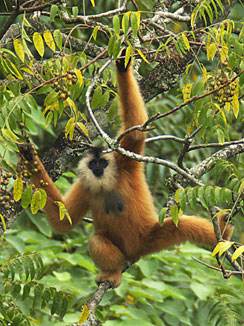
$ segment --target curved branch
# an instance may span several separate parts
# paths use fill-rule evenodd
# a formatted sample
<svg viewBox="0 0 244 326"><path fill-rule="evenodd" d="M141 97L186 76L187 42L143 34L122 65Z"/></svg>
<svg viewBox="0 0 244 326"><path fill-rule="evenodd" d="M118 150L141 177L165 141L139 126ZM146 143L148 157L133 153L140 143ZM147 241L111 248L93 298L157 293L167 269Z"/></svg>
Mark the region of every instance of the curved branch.
<svg viewBox="0 0 244 326"><path fill-rule="evenodd" d="M244 153L244 143L242 142L237 144L233 144L225 148L220 150L209 157L194 167L190 169L190 171L197 179L201 178L204 174L214 167L217 161L217 160L222 159L226 160L230 159L239 154Z"/></svg>

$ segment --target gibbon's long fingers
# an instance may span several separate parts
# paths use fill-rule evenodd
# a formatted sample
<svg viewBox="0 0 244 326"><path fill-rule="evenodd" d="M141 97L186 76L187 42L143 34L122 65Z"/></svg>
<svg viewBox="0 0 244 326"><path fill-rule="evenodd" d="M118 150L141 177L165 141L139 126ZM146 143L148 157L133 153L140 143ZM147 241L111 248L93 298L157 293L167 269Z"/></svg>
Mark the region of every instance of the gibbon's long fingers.
<svg viewBox="0 0 244 326"><path fill-rule="evenodd" d="M43 165L38 157L35 157L35 159L38 163L38 168L40 171L32 175L31 182L38 188L42 188L46 191L47 195L47 201L44 210L50 223L54 229L60 232L66 232L75 226L86 212L88 209L88 196L82 188L80 180L75 183L65 197L65 198L61 195L59 191L51 179L48 175ZM72 223L71 225L69 221L66 217L60 222L59 206L55 202L56 201L63 202L71 217ZM47 185L43 187L39 184L41 180Z"/></svg>
<svg viewBox="0 0 244 326"><path fill-rule="evenodd" d="M148 245L145 248L143 255L156 251L162 250L184 242L188 240L193 243L201 244L210 246L211 249L217 242L212 223L205 219L194 216L184 216L179 219L179 224L177 228L171 218L165 219L163 226L158 223L156 223L149 234L146 241ZM233 226L227 226L225 236L228 240L231 236L233 231Z"/></svg>
<svg viewBox="0 0 244 326"><path fill-rule="evenodd" d="M120 104L123 124L119 134L132 127L138 125L142 125L147 121L148 117L145 109L145 105L139 89L139 87L135 78L132 71L132 66L130 65L126 71L119 72L118 66L116 70L117 72L118 88L120 99ZM139 131L135 131L130 133L123 138L121 142L121 146L129 150L131 150L137 153L141 153L143 150L146 134Z"/></svg>

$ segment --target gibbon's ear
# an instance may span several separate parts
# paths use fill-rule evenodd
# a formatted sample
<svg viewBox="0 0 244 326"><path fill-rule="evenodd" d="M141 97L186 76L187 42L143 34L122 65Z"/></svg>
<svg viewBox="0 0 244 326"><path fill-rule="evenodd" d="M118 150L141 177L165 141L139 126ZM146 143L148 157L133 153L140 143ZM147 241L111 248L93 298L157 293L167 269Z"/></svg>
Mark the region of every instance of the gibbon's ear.
<svg viewBox="0 0 244 326"><path fill-rule="evenodd" d="M131 64L131 56L128 63L126 67L125 66L125 62L126 48L123 48L119 56L116 61L116 66L119 72L126 72Z"/></svg>

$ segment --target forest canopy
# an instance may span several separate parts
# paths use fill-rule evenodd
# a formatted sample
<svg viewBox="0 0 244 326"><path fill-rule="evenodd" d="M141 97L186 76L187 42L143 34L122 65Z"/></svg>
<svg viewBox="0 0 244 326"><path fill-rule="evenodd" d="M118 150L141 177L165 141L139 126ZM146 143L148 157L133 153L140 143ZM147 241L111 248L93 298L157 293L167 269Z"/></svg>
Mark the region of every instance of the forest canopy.
<svg viewBox="0 0 244 326"><path fill-rule="evenodd" d="M243 136L244 92L244 9L241 1L218 0L154 0L150 1L134 0L105 1L85 0L16 0L0 2L0 221L2 248L0 274L0 320L3 325L90 325L145 325L238 325L244 322L243 303L243 263L244 241L243 229L244 175L244 140ZM98 288L94 282L97 271L88 253L87 244L92 231L92 217L87 215L81 224L66 234L55 233L47 222L42 210L48 200L44 187L36 188L29 182L30 176L20 155L17 144L31 142L39 154L46 169L63 194L77 178L77 163L91 146L100 146L144 162L146 175L159 215L160 224L171 215L176 225L181 214L200 215L212 220L216 236L219 241L212 254L204 249L188 244L143 258L125 271L122 284L117 290L108 290L105 284ZM114 63L124 48L126 62L133 60L134 72L144 98L149 118L145 124L136 126L136 130L147 133L145 155L137 156L123 149L115 135L119 128L118 97ZM232 241L222 241L216 216L222 211L229 213L229 223L234 223L235 231ZM60 219L68 216L66 209L60 204Z"/></svg>

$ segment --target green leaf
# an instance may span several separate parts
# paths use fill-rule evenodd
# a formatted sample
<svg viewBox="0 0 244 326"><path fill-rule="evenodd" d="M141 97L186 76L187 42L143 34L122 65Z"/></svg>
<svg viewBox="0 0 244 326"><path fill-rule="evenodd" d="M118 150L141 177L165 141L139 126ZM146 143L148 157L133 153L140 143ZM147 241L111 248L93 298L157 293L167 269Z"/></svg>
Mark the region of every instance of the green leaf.
<svg viewBox="0 0 244 326"><path fill-rule="evenodd" d="M175 197L176 201L180 206L181 210L182 208L183 213L186 208L186 197L184 189L181 188L177 190L175 194Z"/></svg>
<svg viewBox="0 0 244 326"><path fill-rule="evenodd" d="M114 44L116 39L117 41L117 37L114 35L112 35L109 40L108 47L108 52L109 56L111 56L113 52L113 50Z"/></svg>
<svg viewBox="0 0 244 326"><path fill-rule="evenodd" d="M13 193L14 200L17 201L15 202L19 201L22 195L23 191L23 182L22 178L18 177L17 178L14 183L13 190L14 188Z"/></svg>
<svg viewBox="0 0 244 326"><path fill-rule="evenodd" d="M76 75L79 85L80 86L82 86L83 82L83 77L81 71L79 69L75 69L74 71Z"/></svg>
<svg viewBox="0 0 244 326"><path fill-rule="evenodd" d="M178 226L179 218L179 214L178 207L179 206L175 205L171 207L171 216L173 221L176 226Z"/></svg>
<svg viewBox="0 0 244 326"><path fill-rule="evenodd" d="M29 295L31 287L29 283L25 284L23 289L22 300L25 300L28 296L29 298Z"/></svg>
<svg viewBox="0 0 244 326"><path fill-rule="evenodd" d="M232 191L226 188L224 190L225 202L229 205L233 204L233 200Z"/></svg>
<svg viewBox="0 0 244 326"><path fill-rule="evenodd" d="M162 225L163 225L164 220L166 216L166 214L168 210L168 208L167 207L163 207L160 211L159 216L159 224Z"/></svg>
<svg viewBox="0 0 244 326"><path fill-rule="evenodd" d="M131 58L133 54L133 50L131 45L126 49L125 62L125 66L126 68L128 64L130 59Z"/></svg>
<svg viewBox="0 0 244 326"><path fill-rule="evenodd" d="M95 6L95 0L90 0L91 3L94 8Z"/></svg>
<svg viewBox="0 0 244 326"><path fill-rule="evenodd" d="M11 289L11 293L14 298L18 297L19 294L21 290L21 285L17 283L15 284L13 284Z"/></svg>
<svg viewBox="0 0 244 326"><path fill-rule="evenodd" d="M86 127L82 122L78 122L77 125L84 133L87 137L88 135L88 131Z"/></svg>
<svg viewBox="0 0 244 326"><path fill-rule="evenodd" d="M4 60L3 58L3 64L6 71L10 73L16 78L21 79L19 80L23 80L23 77L21 73L12 61L11 61L7 58Z"/></svg>
<svg viewBox="0 0 244 326"><path fill-rule="evenodd" d="M82 309L82 312L79 320L79 324L82 324L83 323L88 319L89 315L89 310L87 305L84 305Z"/></svg>
<svg viewBox="0 0 244 326"><path fill-rule="evenodd" d="M31 280L33 280L35 276L35 268L34 263L31 257L29 256L22 256L21 260L23 264L23 267L25 271L26 280L30 277Z"/></svg>
<svg viewBox="0 0 244 326"><path fill-rule="evenodd" d="M53 112L51 111L49 111L45 118L45 127L47 127L52 123L53 119Z"/></svg>
<svg viewBox="0 0 244 326"><path fill-rule="evenodd" d="M182 32L182 37L186 48L189 52L190 49L190 45L187 37L184 32L183 34Z"/></svg>
<svg viewBox="0 0 244 326"><path fill-rule="evenodd" d="M14 143L15 144L19 138L9 129L5 128L1 129L2 134L4 138L12 143Z"/></svg>
<svg viewBox="0 0 244 326"><path fill-rule="evenodd" d="M234 243L233 241L229 241L225 240L225 241L218 242L211 255L212 256L214 257L216 254L220 254L218 255L220 256L230 248Z"/></svg>
<svg viewBox="0 0 244 326"><path fill-rule="evenodd" d="M42 196L40 190L36 190L33 195L32 197L31 204L31 210L32 214L36 214L40 208Z"/></svg>
<svg viewBox="0 0 244 326"><path fill-rule="evenodd" d="M113 18L113 28L115 32L115 33L119 35L120 33L120 20L118 15L115 15Z"/></svg>
<svg viewBox="0 0 244 326"><path fill-rule="evenodd" d="M44 286L43 284L39 284L34 287L34 293L33 308L37 309L39 308L41 304L43 291L44 290Z"/></svg>
<svg viewBox="0 0 244 326"><path fill-rule="evenodd" d="M60 51L62 50L62 35L60 31L61 30L55 30L53 34L55 42L56 42L56 44Z"/></svg>
<svg viewBox="0 0 244 326"><path fill-rule="evenodd" d="M113 46L113 58L115 59L117 58L119 53L120 53L121 45L121 39L116 38L116 39Z"/></svg>
<svg viewBox="0 0 244 326"><path fill-rule="evenodd" d="M33 42L36 49L40 56L43 57L44 55L44 51L45 51L43 39L40 33L36 32L33 35Z"/></svg>
<svg viewBox="0 0 244 326"><path fill-rule="evenodd" d="M73 138L75 127L76 126L75 117L73 117L69 119L65 127L65 136L67 139L68 135L71 141Z"/></svg>
<svg viewBox="0 0 244 326"><path fill-rule="evenodd" d="M207 203L204 195L205 189L204 187L200 187L198 191L198 197L201 203L206 210L208 210L208 203Z"/></svg>
<svg viewBox="0 0 244 326"><path fill-rule="evenodd" d="M103 95L100 101L100 107L103 108L105 107L109 100L110 96L110 95L109 91L106 91Z"/></svg>
<svg viewBox="0 0 244 326"><path fill-rule="evenodd" d="M196 187L194 188L191 187L187 188L187 199L191 207L191 208L196 209L197 209L197 205L198 189L200 187Z"/></svg>
<svg viewBox="0 0 244 326"><path fill-rule="evenodd" d="M149 64L149 62L144 55L140 49L136 49L136 50L143 60L148 64Z"/></svg>
<svg viewBox="0 0 244 326"><path fill-rule="evenodd" d="M217 45L214 43L210 43L212 44L207 45L206 50L207 48L207 56L208 60L212 59L213 60L218 49Z"/></svg>
<svg viewBox="0 0 244 326"><path fill-rule="evenodd" d="M122 20L122 28L124 32L125 35L127 35L129 28L129 18L130 12L128 12L124 14Z"/></svg>
<svg viewBox="0 0 244 326"><path fill-rule="evenodd" d="M51 308L51 315L55 314L53 313L58 313L59 311L59 309L61 301L62 293L57 291L56 292L54 296L53 301Z"/></svg>
<svg viewBox="0 0 244 326"><path fill-rule="evenodd" d="M59 214L60 220L61 222L64 218L66 215L66 217L72 226L72 220L69 214L69 213L66 208L64 204L65 203L63 203L59 201L54 201L55 204L58 205L59 209Z"/></svg>
<svg viewBox="0 0 244 326"><path fill-rule="evenodd" d="M25 189L21 198L21 205L24 209L28 207L30 205L32 196L32 186L30 185L28 185L26 189Z"/></svg>
<svg viewBox="0 0 244 326"><path fill-rule="evenodd" d="M0 218L4 231L6 231L7 227L6 229L6 225L5 220L2 214L0 214Z"/></svg>
<svg viewBox="0 0 244 326"><path fill-rule="evenodd" d="M56 48L52 33L48 30L45 30L43 36L45 41L48 47L54 52L56 51Z"/></svg>
<svg viewBox="0 0 244 326"><path fill-rule="evenodd" d="M204 187L204 196L206 200L209 204L210 206L214 206L216 203L215 199L215 195L214 188L211 186L208 186Z"/></svg>
<svg viewBox="0 0 244 326"><path fill-rule="evenodd" d="M15 39L14 42L14 48L16 53L22 62L26 61L25 60L25 53L22 42L18 39Z"/></svg>
<svg viewBox="0 0 244 326"><path fill-rule="evenodd" d="M52 22L53 22L55 17L59 11L59 10L58 6L54 4L54 5L51 6L50 13L50 19L49 17L51 23Z"/></svg>
<svg viewBox="0 0 244 326"><path fill-rule="evenodd" d="M43 209L45 207L47 200L47 194L45 190L43 189L39 189L39 190L41 194L41 198L39 206L39 209Z"/></svg>
<svg viewBox="0 0 244 326"><path fill-rule="evenodd" d="M112 118L113 120L117 112L118 106L117 102L117 98L115 98L112 102L109 109L108 116L108 118L111 122Z"/></svg>
<svg viewBox="0 0 244 326"><path fill-rule="evenodd" d="M79 9L78 6L74 6L73 8L72 6L72 10L73 18L76 19L79 13ZM99 29L98 25L96 28L98 27L98 29Z"/></svg>
<svg viewBox="0 0 244 326"><path fill-rule="evenodd" d="M63 318L67 311L68 305L68 299L64 296L63 296L61 301L60 308L58 313L61 319L62 318Z"/></svg>
<svg viewBox="0 0 244 326"><path fill-rule="evenodd" d="M234 261L244 253L244 245L241 246L237 249L235 251L232 256L232 262Z"/></svg>
<svg viewBox="0 0 244 326"><path fill-rule="evenodd" d="M95 41L96 41L97 37L97 33L100 28L101 27L97 26L93 29L92 35Z"/></svg>
<svg viewBox="0 0 244 326"><path fill-rule="evenodd" d="M92 109L96 109L99 105L101 101L102 95L103 95L102 93L102 89L99 85L95 90L93 94L92 100L91 101L91 105Z"/></svg>
<svg viewBox="0 0 244 326"><path fill-rule="evenodd" d="M138 20L138 16L136 12L132 12L130 18L132 30L134 37L137 37L138 29L139 29L140 21Z"/></svg>
<svg viewBox="0 0 244 326"><path fill-rule="evenodd" d="M224 202L225 198L225 189L224 189L220 187L215 187L214 189L216 201L218 205L222 206Z"/></svg>

